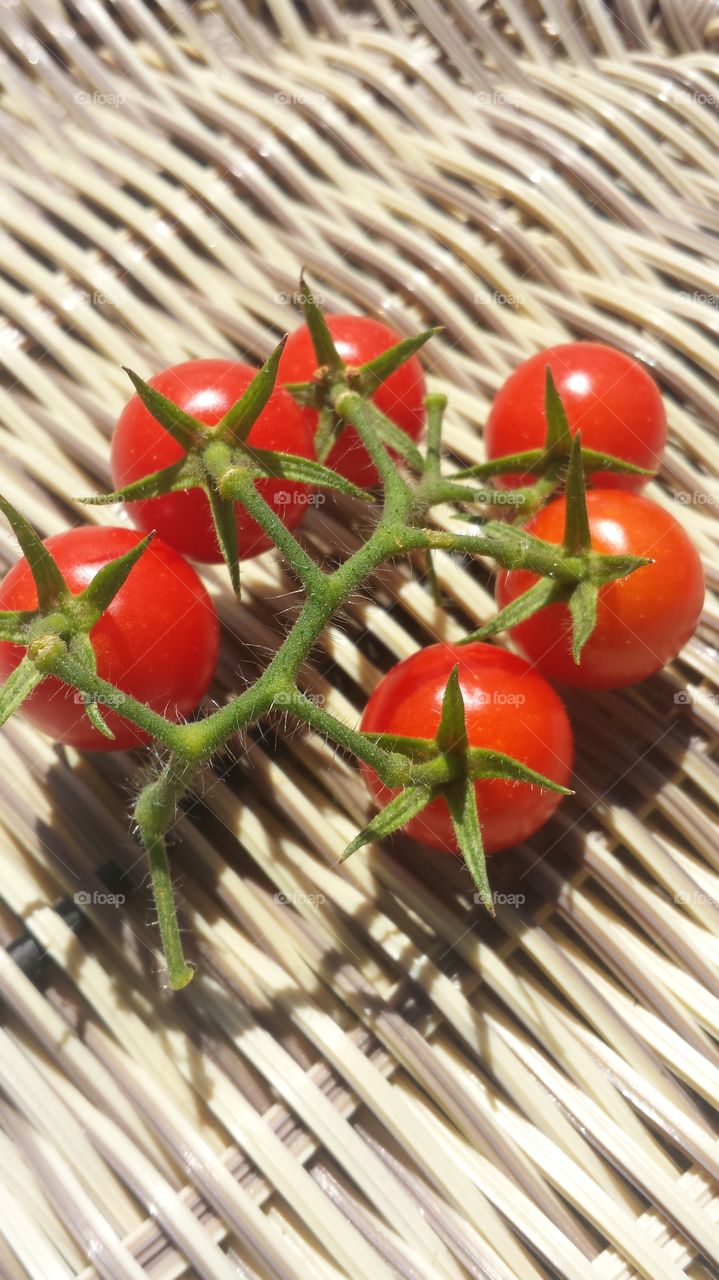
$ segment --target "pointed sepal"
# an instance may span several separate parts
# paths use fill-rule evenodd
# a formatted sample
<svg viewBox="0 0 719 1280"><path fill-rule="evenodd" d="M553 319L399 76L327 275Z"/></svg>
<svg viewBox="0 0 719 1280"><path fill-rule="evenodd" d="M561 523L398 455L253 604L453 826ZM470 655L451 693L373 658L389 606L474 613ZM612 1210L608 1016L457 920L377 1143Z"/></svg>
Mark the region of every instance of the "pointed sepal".
<svg viewBox="0 0 719 1280"><path fill-rule="evenodd" d="M545 372L545 406L546 430L544 449L545 456L552 455L566 456L569 452L571 447L571 434L567 417L562 400L558 392L549 365Z"/></svg>
<svg viewBox="0 0 719 1280"><path fill-rule="evenodd" d="M320 409L314 439L314 443L318 463L324 463L341 429L341 426L331 405L326 404Z"/></svg>
<svg viewBox="0 0 719 1280"><path fill-rule="evenodd" d="M84 671L91 675L97 675L96 656L87 632L77 632L70 641L69 648L69 655L76 660ZM95 699L79 687L74 698L83 705L85 713L91 725L99 732L110 740L114 740L115 735L107 724L101 711Z"/></svg>
<svg viewBox="0 0 719 1280"><path fill-rule="evenodd" d="M333 489L346 495L371 503L375 502L374 495L360 488L333 470L313 460L304 458L300 456L257 448L246 444L242 452L265 476L310 485L314 487ZM229 468L221 478L219 484L220 492L225 496L231 496L233 468Z"/></svg>
<svg viewBox="0 0 719 1280"><path fill-rule="evenodd" d="M440 722L436 736L436 743L439 751L448 755L464 753L468 746L464 702L459 681L459 664L456 664L450 673L443 697Z"/></svg>
<svg viewBox="0 0 719 1280"><path fill-rule="evenodd" d="M568 555L572 556L587 552L591 549L591 537L587 507L584 474L582 463L581 433L577 432L571 445L566 482L566 506L563 545Z"/></svg>
<svg viewBox="0 0 719 1280"><path fill-rule="evenodd" d="M268 403L276 383L279 364L287 339L286 334L250 383L243 395L227 412L214 428L214 438L230 444L237 444L245 441L252 427Z"/></svg>
<svg viewBox="0 0 719 1280"><path fill-rule="evenodd" d="M236 596L240 597L240 570L237 522L234 503L226 498L211 484L207 489L217 540L229 573L231 584Z"/></svg>
<svg viewBox="0 0 719 1280"><path fill-rule="evenodd" d="M106 494L92 495L82 497L76 500L85 505L107 505L121 502L138 501L157 497L170 493L184 491L191 488L204 485L205 471L197 459L190 456L185 456L167 467L139 479L119 489Z"/></svg>
<svg viewBox="0 0 719 1280"><path fill-rule="evenodd" d="M571 592L568 603L572 624L572 655L575 663L579 664L583 648L594 630L596 623L599 592L599 587L590 581L585 579Z"/></svg>
<svg viewBox="0 0 719 1280"><path fill-rule="evenodd" d="M41 611L50 611L58 601L68 594L67 587L60 571L53 557L29 522L0 494L0 509L8 520L23 554L28 563L36 587L39 607Z"/></svg>
<svg viewBox="0 0 719 1280"><path fill-rule="evenodd" d="M45 676L26 654L0 687L0 726L5 724L10 717L21 705Z"/></svg>
<svg viewBox="0 0 719 1280"><path fill-rule="evenodd" d="M399 792L367 825L349 844L341 857L342 862L358 849L371 842L385 839L403 827L423 810L432 797L432 789L426 786L410 786Z"/></svg>
<svg viewBox="0 0 719 1280"><path fill-rule="evenodd" d="M536 583L497 613L486 623L461 639L458 643L465 644L486 639L518 625L548 605L567 598L567 587L549 578L540 578Z"/></svg>
<svg viewBox="0 0 719 1280"><path fill-rule="evenodd" d="M532 785L564 795L572 795L572 791L526 765L512 756L486 748L470 747L467 752L467 766L468 776L474 780L487 779L500 779Z"/></svg>
<svg viewBox="0 0 719 1280"><path fill-rule="evenodd" d="M333 380L339 380L344 374L344 363L337 351L330 331L321 308L308 288L303 272L300 277L300 297L304 319L311 337L319 368L326 368Z"/></svg>
<svg viewBox="0 0 719 1280"><path fill-rule="evenodd" d="M459 850L469 870L480 897L481 901L491 915L495 915L494 902L489 880L477 806L475 782L467 777L455 779L444 787L442 792L449 809L453 828Z"/></svg>
<svg viewBox="0 0 719 1280"><path fill-rule="evenodd" d="M656 474L655 470L641 467L624 459L583 446L582 451L582 462L585 475L598 471L606 471L611 473L644 476L650 477Z"/></svg>
<svg viewBox="0 0 719 1280"><path fill-rule="evenodd" d="M206 436L208 429L194 417L186 413L178 406L142 379L131 369L123 367L143 405L151 415L187 453Z"/></svg>
<svg viewBox="0 0 719 1280"><path fill-rule="evenodd" d="M424 346L427 341L442 330L442 326L437 326L405 339L392 346L355 370L353 383L362 395L371 395L390 376Z"/></svg>
<svg viewBox="0 0 719 1280"><path fill-rule="evenodd" d="M145 551L155 535L151 532L140 540L133 548L102 567L81 594L75 597L72 603L73 611L82 618L83 627L89 631L96 621L101 617L124 584L133 568Z"/></svg>

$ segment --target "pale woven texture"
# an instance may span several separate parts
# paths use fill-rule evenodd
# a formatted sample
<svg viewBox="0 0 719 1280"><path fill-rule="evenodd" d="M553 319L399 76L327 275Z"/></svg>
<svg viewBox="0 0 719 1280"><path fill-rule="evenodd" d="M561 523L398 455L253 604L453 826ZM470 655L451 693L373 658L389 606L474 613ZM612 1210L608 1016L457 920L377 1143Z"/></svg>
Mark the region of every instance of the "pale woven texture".
<svg viewBox="0 0 719 1280"><path fill-rule="evenodd" d="M499 903L495 925L473 903L466 871L405 841L336 861L368 809L358 774L317 739L278 720L233 746L178 823L173 855L196 980L177 998L163 992L147 885L126 815L140 757L78 758L15 720L0 735L0 938L7 947L25 926L49 956L38 988L5 955L0 965L0 1274L4 1277L254 1277L301 1280L418 1278L709 1280L719 1269L719 1157L711 1106L719 1096L719 935L717 598L710 589L701 629L675 666L634 691L569 699L579 741L576 794L532 845L491 863L496 891L526 899ZM47 535L86 517L64 499L108 485L108 435L128 392L122 364L143 373L205 353L260 357L297 318L291 302L302 263L330 307L382 315L403 332L443 324L427 358L432 387L450 394L448 444L467 461L482 458L481 425L494 390L523 355L569 337L605 339L653 365L667 397L672 446L651 495L684 520L702 553L711 589L717 581L716 332L719 328L716 3L675 0L405 3L211 4L25 0L3 8L0 307L2 489ZM334 712L355 725L364 699L393 659L488 616L493 602L483 567L439 563L451 607L444 618L403 564L389 570L330 627L306 680ZM298 600L271 554L247 567L243 603L236 605L219 570L205 573L227 627L216 698L248 677L273 648ZM126 870L124 906L83 906L88 926L76 938L52 904L102 888L93 871L110 859ZM303 526L318 554L355 545L357 510L326 503ZM3 524L0 549L8 563L18 552ZM118 511L90 509L86 518L118 522Z"/></svg>

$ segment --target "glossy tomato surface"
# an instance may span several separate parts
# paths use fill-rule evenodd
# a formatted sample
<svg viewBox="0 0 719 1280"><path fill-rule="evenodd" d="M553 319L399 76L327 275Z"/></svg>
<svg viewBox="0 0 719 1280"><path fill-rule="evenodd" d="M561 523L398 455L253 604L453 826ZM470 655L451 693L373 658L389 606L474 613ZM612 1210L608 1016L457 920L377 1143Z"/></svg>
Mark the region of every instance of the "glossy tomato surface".
<svg viewBox="0 0 719 1280"><path fill-rule="evenodd" d="M115 598L90 633L99 676L162 714L176 719L189 715L201 700L213 677L219 649L219 624L212 601L193 568L173 549L155 537L137 562ZM116 739L110 741L90 724L75 691L49 675L22 705L22 713L36 726L62 744L93 750L128 749L150 740L140 730L110 709L101 709ZM80 527L49 538L45 544L55 558L73 595L83 590L103 566L134 547L142 536L132 529ZM15 563L0 584L0 610L31 609L37 606L37 593L26 559ZM4 679L18 664L26 650L16 645L0 642L0 676Z"/></svg>
<svg viewBox="0 0 719 1280"><path fill-rule="evenodd" d="M385 675L369 699L361 723L361 730L433 738L440 723L443 696L449 675L457 662L470 745L506 753L563 786L569 782L573 761L573 741L571 727L561 699L541 675L519 657L491 644L478 643L462 646L443 644L431 645L397 664ZM556 793L525 783L488 778L475 783L481 829L486 853L498 852L528 838L548 820L562 798ZM446 801L438 796L405 828L408 835L435 848L457 853L457 845ZM362 772L370 792L383 807L395 793L384 786L370 768L362 764Z"/></svg>
<svg viewBox="0 0 719 1280"><path fill-rule="evenodd" d="M580 430L584 446L616 456L650 471L657 471L666 442L667 426L662 397L654 380L637 361L617 350L598 343L576 342L552 347L527 359L509 376L494 398L485 428L484 441L489 460L543 446L547 428L544 406L546 366L550 367L556 387L563 402L572 435ZM592 486L639 491L649 478L598 471L591 476ZM497 479L498 485L509 488L531 481L531 476L517 474Z"/></svg>
<svg viewBox="0 0 719 1280"><path fill-rule="evenodd" d="M191 360L164 370L150 379L150 385L187 412L208 426L215 425L244 393L258 369L223 359ZM190 558L204 562L220 562L222 558L214 530L208 499L199 488L126 504L133 523L145 531L156 530L164 540ZM178 460L184 452L134 395L120 414L112 442L111 465L114 488L120 488ZM276 386L264 410L250 430L248 442L262 448L315 458L313 436L306 418L286 391ZM311 489L286 480L261 480L256 487L290 529L295 526L306 512ZM236 504L239 557L247 560L265 551L273 544L240 505Z"/></svg>
<svg viewBox="0 0 719 1280"><path fill-rule="evenodd" d="M680 652L697 627L704 599L704 577L699 554L681 524L657 504L640 495L600 489L586 494L592 546L601 553L651 557L654 562L601 589L595 630L584 647L578 666L571 655L570 614L565 604L552 604L513 629L513 636L521 650L547 677L569 685L598 688L615 688L636 683L657 672ZM550 543L562 542L566 505L565 498L557 498L524 526L534 535ZM499 573L496 594L500 609L528 589L537 580L533 574L523 570Z"/></svg>
<svg viewBox="0 0 719 1280"><path fill-rule="evenodd" d="M425 421L424 400L426 388L422 367L417 356L413 356L381 384L372 398L378 408L414 441L419 437ZM339 354L348 367L356 367L378 356L401 340L401 336L385 324L367 317L348 315L327 315L326 320ZM370 488L380 482L377 472L354 427L346 427L338 438L326 460L327 465L361 487ZM310 381L317 370L317 361L309 331L305 325L289 336L280 364L279 378L284 383ZM305 409L304 413L313 435L317 424L317 411Z"/></svg>

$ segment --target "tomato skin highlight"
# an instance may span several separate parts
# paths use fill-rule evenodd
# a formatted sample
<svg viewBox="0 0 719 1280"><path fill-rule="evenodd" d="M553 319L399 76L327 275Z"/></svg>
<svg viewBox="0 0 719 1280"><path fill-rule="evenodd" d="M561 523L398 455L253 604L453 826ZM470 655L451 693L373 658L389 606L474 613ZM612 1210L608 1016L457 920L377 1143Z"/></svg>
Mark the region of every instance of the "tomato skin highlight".
<svg viewBox="0 0 719 1280"><path fill-rule="evenodd" d="M235 402L240 399L258 370L248 365L223 359L190 360L161 371L149 380L150 385L207 426L215 425ZM134 525L148 532L154 530L175 549L197 561L217 564L223 559L215 533L207 495L198 488L125 504ZM182 458L184 450L152 416L135 394L121 412L112 440L111 467L114 488L119 489ZM277 386L249 433L248 442L262 448L291 453L314 460L315 453L312 431L302 412L285 390ZM266 479L258 482L257 489L273 507L288 528L294 528L307 510L308 486L285 480ZM240 560L256 557L274 545L239 504L235 504Z"/></svg>
<svg viewBox="0 0 719 1280"><path fill-rule="evenodd" d="M219 623L212 601L193 568L172 548L155 537L143 553L111 604L89 633L96 658L98 675L159 713L176 720L187 716L197 707L212 681L219 650ZM109 708L100 708L116 739L108 739L89 723L82 704L75 701L76 691L49 675L22 704L22 715L58 742L82 749L108 751L131 748L151 741L148 735ZM78 527L48 538L45 543L55 558L72 594L81 592L104 565L133 548L143 536L132 529L106 527ZM37 593L27 561L23 558L10 569L0 584L0 609L31 609L37 606ZM4 681L26 652L21 646L0 642L0 676Z"/></svg>
<svg viewBox="0 0 719 1280"><path fill-rule="evenodd" d="M425 418L424 400L426 393L424 373L419 358L415 354L382 383L372 397L373 404L413 440L417 440L423 429ZM401 340L401 336L388 326L369 317L350 315L329 315L325 317L339 355L349 367L356 367L378 356ZM332 447L325 464L359 486L373 489L379 482L379 475L355 429L350 426L344 429ZM289 336L280 362L279 379L284 384L311 380L317 369L317 361L309 331L305 325ZM303 412L313 436L316 430L318 415L317 410L306 408Z"/></svg>
<svg viewBox="0 0 719 1280"><path fill-rule="evenodd" d="M608 554L624 554L653 557L654 563L640 568L627 577L604 586L600 592L595 629L583 649L579 666L572 659L569 609L563 604L550 605L511 630L518 647L548 678L567 685L601 689L618 688L638 682L658 672L679 653L696 629L704 599L704 575L698 552L680 523L660 506L645 497L618 490L596 490L586 494L592 549ZM557 498L525 524L526 531L554 544L562 542L566 505L565 498ZM536 577L525 570L499 572L496 585L497 604L501 609L536 582Z"/></svg>
<svg viewBox="0 0 719 1280"><path fill-rule="evenodd" d="M440 723L443 696L451 670L459 663L459 683L463 695L469 744L508 754L560 784L566 786L571 775L574 755L571 725L561 699L544 678L520 657L491 644L475 643L462 646L441 643L424 648L396 665L383 677L367 703L360 726L361 730L433 738ZM562 798L559 794L527 784L498 779L481 779L475 783L481 829L486 853L495 853L519 843L537 831L553 813ZM404 828L405 834L434 848L456 854L458 849L446 800L437 796ZM397 793L386 787L368 765L360 764L367 788L382 807Z"/></svg>
<svg viewBox="0 0 719 1280"><path fill-rule="evenodd" d="M659 388L644 367L626 354L596 342L564 343L533 355L517 367L504 383L493 400L483 436L488 460L543 446L547 427L544 407L546 366L550 367L557 390L563 402L572 435L581 430L583 446L610 454L654 472L658 469L667 438L666 416ZM599 471L590 475L592 487L641 491L649 477ZM499 487L512 488L533 482L530 475L514 474L495 478Z"/></svg>

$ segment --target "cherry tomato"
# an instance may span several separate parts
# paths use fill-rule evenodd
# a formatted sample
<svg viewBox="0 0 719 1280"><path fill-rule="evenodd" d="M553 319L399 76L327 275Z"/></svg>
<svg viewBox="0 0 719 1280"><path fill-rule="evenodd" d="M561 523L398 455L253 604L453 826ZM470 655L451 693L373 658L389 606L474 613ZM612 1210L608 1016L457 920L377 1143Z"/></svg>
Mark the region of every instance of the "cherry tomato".
<svg viewBox="0 0 719 1280"><path fill-rule="evenodd" d="M578 342L557 345L528 358L513 371L494 398L485 428L484 439L488 460L543 446L547 428L544 406L546 366L550 367L558 392L563 402L572 435L581 429L583 445L653 471L658 468L667 437L666 417L660 392L654 380L637 361L617 350L598 343ZM593 486L638 491L647 483L647 477L599 471L590 476ZM532 476L516 474L497 478L498 485L509 489L532 481Z"/></svg>
<svg viewBox="0 0 719 1280"><path fill-rule="evenodd" d="M661 507L643 496L616 490L596 490L586 494L592 547L602 553L652 557L654 562L600 589L596 627L583 649L579 665L572 659L569 609L563 604L550 605L513 629L513 635L522 652L548 677L569 685L598 688L618 688L648 678L676 656L694 632L701 613L704 596L704 577L699 555L681 524ZM532 534L550 543L562 542L566 505L564 497L553 500L524 526ZM495 595L500 609L528 589L537 579L525 569L499 573Z"/></svg>
<svg viewBox="0 0 719 1280"><path fill-rule="evenodd" d="M128 578L90 633L99 676L160 713L177 720L190 714L203 697L213 677L219 650L219 624L212 601L193 568L172 548L155 537L131 570ZM22 705L23 714L41 730L63 744L91 750L116 750L130 748L150 741L142 731L110 709L100 708L116 739L108 739L90 724L75 690L49 675ZM133 548L142 536L134 530L108 527L78 527L49 538L45 543L56 560L72 594L79 594L105 564ZM0 610L31 609L37 606L37 592L27 561L22 558L9 571L0 584ZM17 666L25 651L21 646L0 642L0 675L3 679Z"/></svg>
<svg viewBox="0 0 719 1280"><path fill-rule="evenodd" d="M150 379L150 385L205 425L215 425L235 402L240 399L258 370L247 365L222 359L193 360L168 368ZM147 532L154 530L177 550L198 561L214 563L222 561L207 497L199 488L126 504L131 520ZM121 412L112 441L111 465L114 488L120 488L174 462L184 455L181 447L151 415L135 394ZM248 436L249 443L262 448L315 458L313 435L300 409L285 390L277 386ZM295 526L305 513L310 492L307 486L283 480L261 480L256 487L290 529ZM236 504L239 559L253 558L273 545L240 505Z"/></svg>
<svg viewBox="0 0 719 1280"><path fill-rule="evenodd" d="M360 725L363 731L433 738L440 723L443 696L451 670L459 663L459 681L464 701L469 744L506 753L561 785L566 785L573 769L573 738L568 718L558 693L521 658L496 646L479 642L463 646L439 643L425 648L397 664L386 674L369 699ZM499 852L529 837L547 821L562 798L556 793L529 784L497 779L482 779L475 783L482 838L487 853ZM457 853L458 849L446 800L437 796L405 828L408 835L439 850ZM383 807L396 793L384 786L368 765L361 766L369 791Z"/></svg>
<svg viewBox="0 0 719 1280"><path fill-rule="evenodd" d="M424 401L426 389L422 367L417 356L412 356L380 385L372 398L375 405L414 441L420 436L425 420ZM326 320L339 354L348 367L356 367L378 356L401 340L400 335L384 324L368 317L349 315L328 315ZM370 488L378 484L379 476L355 429L347 426L336 441L324 463L361 487ZM309 331L304 325L289 337L281 359L279 377L283 383L311 381L317 369L317 361ZM314 436L318 416L315 410L305 408L304 415Z"/></svg>

